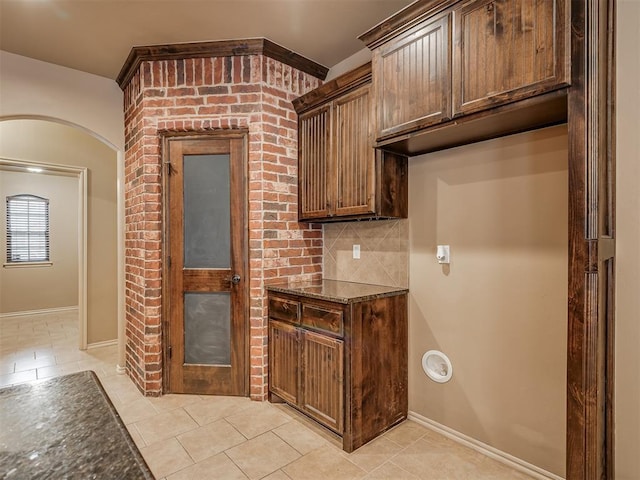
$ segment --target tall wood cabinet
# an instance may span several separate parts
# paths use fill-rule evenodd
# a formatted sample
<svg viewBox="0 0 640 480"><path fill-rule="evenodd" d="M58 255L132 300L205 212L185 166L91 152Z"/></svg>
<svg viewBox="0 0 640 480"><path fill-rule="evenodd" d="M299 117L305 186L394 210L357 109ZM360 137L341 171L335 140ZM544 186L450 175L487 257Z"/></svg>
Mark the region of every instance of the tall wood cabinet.
<svg viewBox="0 0 640 480"><path fill-rule="evenodd" d="M299 221L325 221L380 217L384 218L407 217L407 161L405 156L373 149L373 104L371 86L371 65L367 64L332 81L294 101L294 106L299 115Z"/></svg>
<svg viewBox="0 0 640 480"><path fill-rule="evenodd" d="M269 397L272 402L283 401L296 408L342 437L344 451L351 452L405 418L407 414L407 290L390 287L371 286L325 280L318 286L305 287L300 289L268 287L269 325ZM345 287L358 290L355 294L335 293ZM321 292L332 288L334 293L327 295Z"/></svg>
<svg viewBox="0 0 640 480"><path fill-rule="evenodd" d="M387 105L379 112L374 146L409 155L415 155L566 122L568 138L568 255L567 430L566 479L614 478L614 356L615 309L611 307L615 284L615 194L615 126L616 0L418 0L359 37L373 50L373 89L385 98L376 100ZM396 76L437 91L439 82L451 81L451 95L440 110L427 104L421 112L412 110L421 100L411 98L414 92L399 87ZM442 62L426 63L423 48L449 56L450 78L440 72ZM425 42L427 26L449 27L447 52L437 47L440 33L432 33L431 42Z"/></svg>

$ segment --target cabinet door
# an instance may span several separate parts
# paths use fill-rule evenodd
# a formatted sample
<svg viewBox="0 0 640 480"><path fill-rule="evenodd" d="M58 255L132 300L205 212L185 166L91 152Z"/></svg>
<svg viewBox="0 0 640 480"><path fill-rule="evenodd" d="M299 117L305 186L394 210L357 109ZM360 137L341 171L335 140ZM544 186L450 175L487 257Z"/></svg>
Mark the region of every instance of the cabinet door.
<svg viewBox="0 0 640 480"><path fill-rule="evenodd" d="M299 116L299 220L329 217L332 207L330 200L332 193L329 187L329 180L331 173L329 169L329 160L331 153L330 131L331 127L331 114L330 105L325 105Z"/></svg>
<svg viewBox="0 0 640 480"><path fill-rule="evenodd" d="M426 21L414 27L402 36L389 42L374 52L373 65L376 96L379 100L378 109L378 139L418 129L450 118L451 114L450 88L451 84L450 27L450 15L446 14Z"/></svg>
<svg viewBox="0 0 640 480"><path fill-rule="evenodd" d="M291 325L276 321L269 320L269 390L274 393L287 402L295 405L298 403L299 367L299 329Z"/></svg>
<svg viewBox="0 0 640 480"><path fill-rule="evenodd" d="M334 145L333 156L335 176L332 180L335 184L336 199L335 204L335 214L339 216L373 213L375 209L374 181L375 177L375 154L373 143L370 118L371 114L370 85L366 85L336 100L333 106L333 130Z"/></svg>
<svg viewBox="0 0 640 480"><path fill-rule="evenodd" d="M344 422L343 395L343 341L307 331L301 331L302 339L302 386L300 408L324 425L342 435Z"/></svg>
<svg viewBox="0 0 640 480"><path fill-rule="evenodd" d="M564 0L472 0L464 3L455 10L454 36L455 40L454 61L454 115L468 113L530 96L567 85L568 71L566 53L566 8Z"/></svg>

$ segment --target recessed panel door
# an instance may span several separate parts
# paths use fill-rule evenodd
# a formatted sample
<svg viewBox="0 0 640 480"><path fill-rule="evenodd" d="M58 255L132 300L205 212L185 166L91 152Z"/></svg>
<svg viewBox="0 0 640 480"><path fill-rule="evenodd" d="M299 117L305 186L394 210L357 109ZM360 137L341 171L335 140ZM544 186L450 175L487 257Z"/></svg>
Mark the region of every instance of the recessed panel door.
<svg viewBox="0 0 640 480"><path fill-rule="evenodd" d="M168 294L167 314L170 333L166 336L168 367L168 390L177 393L215 394L224 395L246 395L248 380L246 369L246 311L247 293L246 284L246 231L245 218L246 202L244 137L232 138L205 137L198 139L172 139L167 141L169 166L168 197L168 241L165 245L168 266L165 290Z"/></svg>

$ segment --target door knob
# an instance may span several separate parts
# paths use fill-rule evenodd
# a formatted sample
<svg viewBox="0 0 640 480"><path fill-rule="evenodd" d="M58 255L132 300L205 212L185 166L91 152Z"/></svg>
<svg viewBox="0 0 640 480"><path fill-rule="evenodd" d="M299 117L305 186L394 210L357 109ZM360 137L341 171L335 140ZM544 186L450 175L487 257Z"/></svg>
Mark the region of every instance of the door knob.
<svg viewBox="0 0 640 480"><path fill-rule="evenodd" d="M234 274L231 278L231 283L235 285L239 284L241 278L239 274Z"/></svg>

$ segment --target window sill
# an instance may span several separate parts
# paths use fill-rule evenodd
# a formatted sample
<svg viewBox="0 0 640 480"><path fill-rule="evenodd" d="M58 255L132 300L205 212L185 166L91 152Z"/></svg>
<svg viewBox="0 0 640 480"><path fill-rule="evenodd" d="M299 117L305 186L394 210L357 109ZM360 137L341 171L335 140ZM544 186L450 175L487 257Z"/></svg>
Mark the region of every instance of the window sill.
<svg viewBox="0 0 640 480"><path fill-rule="evenodd" d="M43 262L18 262L4 263L3 266L5 268L20 268L41 267L49 267L53 265L53 262L49 261Z"/></svg>

